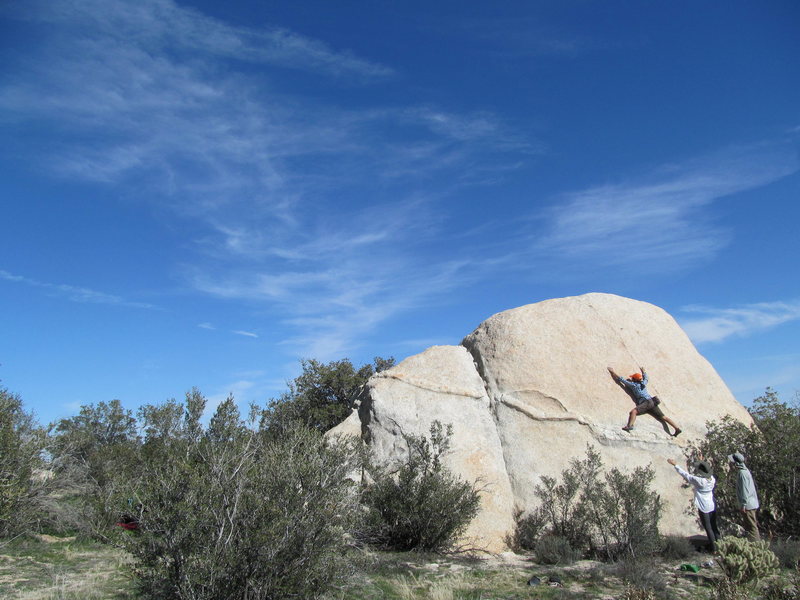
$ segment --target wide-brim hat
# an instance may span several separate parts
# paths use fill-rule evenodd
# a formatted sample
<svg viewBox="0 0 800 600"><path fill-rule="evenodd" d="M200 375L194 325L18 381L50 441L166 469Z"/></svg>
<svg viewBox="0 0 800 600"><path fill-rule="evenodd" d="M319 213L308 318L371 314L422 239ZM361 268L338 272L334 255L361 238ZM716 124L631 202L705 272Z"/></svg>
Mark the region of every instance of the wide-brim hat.
<svg viewBox="0 0 800 600"><path fill-rule="evenodd" d="M709 476L713 475L711 467L709 463L705 460L701 460L696 462L694 466L695 471L702 476Z"/></svg>
<svg viewBox="0 0 800 600"><path fill-rule="evenodd" d="M745 459L743 455L739 452L735 452L727 457L729 462L733 462L739 464L743 464L745 463Z"/></svg>

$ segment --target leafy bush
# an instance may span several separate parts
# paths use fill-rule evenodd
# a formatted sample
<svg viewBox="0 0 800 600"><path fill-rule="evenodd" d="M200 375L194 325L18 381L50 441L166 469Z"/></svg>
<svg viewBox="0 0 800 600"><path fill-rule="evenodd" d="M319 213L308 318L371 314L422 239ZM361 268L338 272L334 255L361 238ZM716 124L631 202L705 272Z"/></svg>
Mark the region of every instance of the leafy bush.
<svg viewBox="0 0 800 600"><path fill-rule="evenodd" d="M140 440L137 434L137 422L131 411L124 408L118 400L82 406L78 415L60 420L51 426L48 450L52 458L52 470L62 489L57 502L52 502L50 508L53 519L52 529L56 531L71 531L103 540L107 539L107 532L114 522L104 511L105 503L112 492L113 482L119 473L129 471L136 462Z"/></svg>
<svg viewBox="0 0 800 600"><path fill-rule="evenodd" d="M615 468L604 474L599 454L590 445L585 460L574 459L562 473L560 481L543 475L541 484L536 487L535 492L540 501L539 507L527 516L517 515L517 529L514 537L521 547L535 548L535 542L544 535L553 535L566 539L574 550L593 552L613 561L624 556L633 558L658 552L661 546L658 528L662 506L659 495L650 489L655 475L650 467L640 467L627 474Z"/></svg>
<svg viewBox="0 0 800 600"><path fill-rule="evenodd" d="M727 415L719 421L707 422L708 433L704 439L692 449L697 454L701 454L714 465L717 482L715 493L719 516L738 523L742 520L736 498L735 485L736 474L724 468L727 464L727 456L734 452L742 452L755 480L761 506L759 513L759 524L774 536L793 537L800 535L800 462L796 460L800 453L800 405L796 402L792 405L782 402L776 392L768 388L764 395L754 400L752 407L748 409L754 421L754 427L748 427Z"/></svg>
<svg viewBox="0 0 800 600"><path fill-rule="evenodd" d="M119 531L119 540L134 558L134 572L143 595L150 598L209 599L246 598L251 599L315 597L346 572L340 557L345 546L348 518L354 511L347 475L356 449L341 443L329 448L320 434L303 427L290 427L277 439L258 427L255 409L248 424L243 423L232 397L219 405L207 428L200 424L206 401L196 390L188 395L181 415L177 403L143 410L145 437L138 454L138 466L116 477L106 508L113 517L128 511L140 524L136 532Z"/></svg>
<svg viewBox="0 0 800 600"><path fill-rule="evenodd" d="M605 475L605 481L596 480L588 482L585 497L597 539L601 542L600 550L609 560L615 560L623 556L633 558L654 554L659 551L661 544L658 528L662 507L660 496L650 489L656 473L649 467L636 467L631 474L626 474L615 468Z"/></svg>
<svg viewBox="0 0 800 600"><path fill-rule="evenodd" d="M535 545L533 555L535 561L539 564L555 565L562 564L571 564L580 558L580 553L574 549L566 538L553 535L546 535L538 539Z"/></svg>
<svg viewBox="0 0 800 600"><path fill-rule="evenodd" d="M137 441L136 420L131 411L124 408L118 399L108 403L100 402L96 405L84 405L77 416L61 419L55 424L50 446L51 453L61 461L72 460L84 467L88 475L101 489L120 467L120 463L123 459L132 455L133 447Z"/></svg>
<svg viewBox="0 0 800 600"><path fill-rule="evenodd" d="M42 517L42 505L52 485L44 460L45 436L44 432L36 423L32 415L26 412L19 396L9 392L4 388L0 388L0 538L30 531Z"/></svg>
<svg viewBox="0 0 800 600"><path fill-rule="evenodd" d="M394 366L394 358L384 359L376 356L372 364L366 364L356 369L348 358L325 364L313 359L301 361L302 373L288 384L289 390L276 399L271 400L265 415L269 428L276 435L292 424L300 423L324 433L345 419L350 413L363 386L373 374Z"/></svg>
<svg viewBox="0 0 800 600"><path fill-rule="evenodd" d="M771 548L778 558L782 567L790 569L796 569L800 568L800 540L786 540L776 539L771 541Z"/></svg>
<svg viewBox="0 0 800 600"><path fill-rule="evenodd" d="M777 568L779 563L777 557L770 549L766 541L751 542L742 538L726 537L718 542L717 547L720 558L720 564L728 580L737 585L745 585L757 583L761 579L773 573Z"/></svg>
<svg viewBox="0 0 800 600"><path fill-rule="evenodd" d="M451 549L478 512L480 501L476 485L459 479L444 467L440 459L449 450L449 439L452 434L451 425L445 431L440 422L434 421L430 428L430 440L422 436L403 435L409 452L406 459L395 471L386 466L366 465L374 483L365 487L361 494L361 501L366 510L358 535L367 542L379 548L404 551L412 550L437 552Z"/></svg>
<svg viewBox="0 0 800 600"><path fill-rule="evenodd" d="M633 586L627 586L621 600L657 600L657 596L653 590L645 588L641 588Z"/></svg>
<svg viewBox="0 0 800 600"><path fill-rule="evenodd" d="M547 525L549 533L567 539L573 548L587 548L591 542L592 520L586 500L586 493L589 488L597 488L597 475L602 465L599 454L589 447L585 461L572 460L568 469L562 472L560 482L553 477L541 476L542 483L535 488L535 492L540 501L540 505L536 512Z"/></svg>
<svg viewBox="0 0 800 600"><path fill-rule="evenodd" d="M639 598L655 598L665 592L667 585L664 577L653 563L648 560L625 558L614 565L614 573L624 581L635 594L640 594L633 596Z"/></svg>
<svg viewBox="0 0 800 600"><path fill-rule="evenodd" d="M733 582L727 578L720 578L714 585L711 597L714 600L748 600L749 596L748 595L743 587Z"/></svg>
<svg viewBox="0 0 800 600"><path fill-rule="evenodd" d="M662 537L662 545L660 553L664 558L677 560L690 558L696 554L694 547L686 537L670 535Z"/></svg>
<svg viewBox="0 0 800 600"><path fill-rule="evenodd" d="M534 550L537 542L546 530L547 518L543 511L535 511L528 513L517 507L514 512L515 528L513 534L506 540L510 548L518 551L523 550Z"/></svg>
<svg viewBox="0 0 800 600"><path fill-rule="evenodd" d="M780 579L771 581L764 590L763 597L766 600L800 600L800 568L796 568L789 582L784 581Z"/></svg>

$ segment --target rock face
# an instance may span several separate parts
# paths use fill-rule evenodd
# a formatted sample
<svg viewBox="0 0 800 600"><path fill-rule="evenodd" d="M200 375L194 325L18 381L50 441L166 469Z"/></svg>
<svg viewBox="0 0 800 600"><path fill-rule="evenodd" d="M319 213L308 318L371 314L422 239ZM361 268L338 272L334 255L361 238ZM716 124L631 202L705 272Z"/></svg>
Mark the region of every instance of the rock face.
<svg viewBox="0 0 800 600"><path fill-rule="evenodd" d="M400 459L404 451L402 433L427 434L432 420L453 424L453 435L447 466L466 480L480 480L485 486L481 511L466 534L472 542L493 551L505 550L505 537L514 530L513 508L530 509L537 505L534 489L543 474L558 477L574 458L584 458L588 443L598 449L605 466L630 470L637 466L652 465L656 475L654 486L666 504L661 524L663 533L688 535L700 532L693 518L685 513L692 494L681 486L682 480L666 462L668 456L683 462L683 446L706 433L705 422L727 414L747 424L753 422L709 363L699 354L683 331L665 311L647 303L606 294L588 294L582 296L550 300L498 313L484 322L458 346L434 346L369 379L359 410L330 433L360 433L380 461ZM650 380L648 390L662 399L662 410L684 430L678 438L670 437L650 415L639 416L633 433L621 431L633 402L606 372L610 365L623 377L638 370L639 365L646 367Z"/></svg>

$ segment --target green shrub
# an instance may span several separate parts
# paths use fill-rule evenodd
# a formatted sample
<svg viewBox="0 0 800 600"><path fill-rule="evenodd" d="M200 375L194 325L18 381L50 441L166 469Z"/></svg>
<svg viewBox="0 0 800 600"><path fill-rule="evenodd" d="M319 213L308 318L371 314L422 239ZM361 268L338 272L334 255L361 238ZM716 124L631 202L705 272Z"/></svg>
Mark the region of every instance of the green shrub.
<svg viewBox="0 0 800 600"><path fill-rule="evenodd" d="M635 597L640 597L653 598L664 593L667 587L665 579L653 562L648 560L625 558L614 565L613 572L619 577L634 591L645 595Z"/></svg>
<svg viewBox="0 0 800 600"><path fill-rule="evenodd" d="M146 598L211 600L233 598L264 599L317 597L347 571L341 560L353 503L347 478L356 449L340 443L330 448L319 433L302 427L288 427L278 439L257 427L254 411L248 424L243 423L232 397L219 405L207 428L200 423L206 400L196 391L188 395L183 420L177 420L175 410L144 410L146 438L140 448L138 466L117 478L106 509L114 516L127 511L139 520L139 530L130 532L119 531L119 540L134 558L133 570L141 592Z"/></svg>
<svg viewBox="0 0 800 600"><path fill-rule="evenodd" d="M761 579L770 575L778 568L778 557L770 550L767 541L751 542L742 538L726 537L718 542L717 549L720 556L720 564L728 580L737 585L755 584Z"/></svg>
<svg viewBox="0 0 800 600"><path fill-rule="evenodd" d="M656 473L649 467L636 467L631 474L626 474L615 468L606 474L604 481L598 480L588 482L585 494L585 502L588 508L596 538L600 543L599 550L608 560L616 560L621 557L635 558L655 554L660 550L661 540L658 528L662 507L660 496L650 489Z"/></svg>
<svg viewBox="0 0 800 600"><path fill-rule="evenodd" d="M790 540L776 539L771 541L771 548L778 558L782 567L790 569L797 569L800 565L800 540L788 539Z"/></svg>
<svg viewBox="0 0 800 600"><path fill-rule="evenodd" d="M634 586L627 586L621 600L656 600L659 598L652 589L642 588Z"/></svg>
<svg viewBox="0 0 800 600"><path fill-rule="evenodd" d="M662 544L660 553L664 558L677 560L691 558L697 553L690 541L686 537L670 535L662 537Z"/></svg>
<svg viewBox="0 0 800 600"><path fill-rule="evenodd" d="M547 476L541 476L541 484L536 486L535 493L541 503L535 512L539 513L538 518L544 520L548 528L541 533L548 533L567 539L574 548L588 548L591 543L592 522L589 506L586 502L586 494L588 489L596 489L598 485L598 475L602 467L600 456L593 448L588 447L586 460L572 460L569 467L561 473L560 480Z"/></svg>
<svg viewBox="0 0 800 600"><path fill-rule="evenodd" d="M570 564L574 562L580 558L580 553L574 549L572 547L567 539L559 536L551 535L547 535L538 539L535 545L533 555L536 563L549 565Z"/></svg>
<svg viewBox="0 0 800 600"><path fill-rule="evenodd" d="M430 429L430 440L422 436L404 435L408 452L406 460L397 468L374 465L368 462L367 467L373 482L362 490L361 501L366 511L358 532L361 539L378 548L403 551L411 550L441 552L452 548L479 510L480 500L477 485L459 479L444 467L440 459L448 450L452 427L444 430L441 423L434 421Z"/></svg>
<svg viewBox="0 0 800 600"><path fill-rule="evenodd" d="M528 513L519 508L515 508L514 514L515 526L513 534L508 537L506 541L510 548L518 551L529 550L534 550L537 542L546 531L547 518L542 511L538 510Z"/></svg>
<svg viewBox="0 0 800 600"><path fill-rule="evenodd" d="M551 535L566 539L572 548L580 553L590 552L614 561L622 557L634 558L656 553L661 549L661 543L658 528L662 507L660 496L651 489L654 473L650 467L640 467L627 474L615 468L604 474L599 454L590 445L585 460L574 459L561 475L561 480L543 475L542 483L534 489L540 502L539 507L527 515L517 514L516 530L513 538L521 548L535 548L537 540L546 535Z"/></svg>
<svg viewBox="0 0 800 600"><path fill-rule="evenodd" d="M773 536L796 537L800 535L800 464L796 457L800 454L800 404L782 402L776 392L768 388L765 394L753 401L753 405L748 409L754 421L754 425L749 427L729 416L706 424L708 431L705 439L693 447L694 454L701 454L714 465L717 484L714 491L719 517L741 524L741 514L736 497L735 485L736 473L727 468L727 456L734 452L742 452L755 481L761 506L759 513L759 525Z"/></svg>
<svg viewBox="0 0 800 600"><path fill-rule="evenodd" d="M138 448L141 441L137 434L137 422L131 411L124 408L119 400L81 406L78 416L61 419L52 425L47 449L52 458L52 470L61 488L57 502L51 502L50 513L53 517L50 527L53 531L72 532L85 536L107 541L109 528L113 527L114 519L105 513L105 503L113 489L113 482L120 473L129 471L137 461Z"/></svg>
<svg viewBox="0 0 800 600"><path fill-rule="evenodd" d="M748 600L748 595L742 586L733 582L727 578L722 578L714 584L711 596L712 600Z"/></svg>
<svg viewBox="0 0 800 600"><path fill-rule="evenodd" d="M32 415L26 412L19 396L9 392L4 388L0 388L0 538L20 534L34 530L42 517L42 505L52 486L52 482L42 455L46 445L44 431L37 425Z"/></svg>
<svg viewBox="0 0 800 600"><path fill-rule="evenodd" d="M351 413L359 394L369 378L374 374L394 366L394 358L375 357L372 364L365 364L356 369L348 358L324 363L311 359L301 361L302 373L288 384L289 390L276 399L271 400L265 414L267 426L273 434L278 435L287 427L299 423L323 433L340 423Z"/></svg>
<svg viewBox="0 0 800 600"><path fill-rule="evenodd" d="M771 581L763 592L763 596L764 600L800 600L800 574L796 570L792 581L788 583L781 580Z"/></svg>

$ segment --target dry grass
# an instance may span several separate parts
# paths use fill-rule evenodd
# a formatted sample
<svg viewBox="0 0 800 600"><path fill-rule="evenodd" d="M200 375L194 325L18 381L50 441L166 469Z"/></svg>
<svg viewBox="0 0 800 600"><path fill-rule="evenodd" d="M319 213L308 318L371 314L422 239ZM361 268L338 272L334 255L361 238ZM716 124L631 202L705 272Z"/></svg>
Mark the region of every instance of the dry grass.
<svg viewBox="0 0 800 600"><path fill-rule="evenodd" d="M115 549L89 542L77 541L73 538L59 538L48 536L22 539L6 546L0 556L0 597L24 600L122 600L134 598L131 584L125 576L126 557Z"/></svg>
<svg viewBox="0 0 800 600"><path fill-rule="evenodd" d="M699 574L685 574L675 569L679 562L655 560L650 565L664 584L652 587L650 579L640 577L633 583L629 570L617 566L585 560L563 567L533 564L529 558L517 555L479 559L449 558L397 553L370 553L359 557L359 573L350 584L326 595L327 600L555 600L599 599L608 600L710 600L722 597L713 585L721 579L719 568L703 569ZM27 600L135 600L133 586L125 575L127 560L121 552L101 545L64 538L44 538L19 541L5 547L0 554L0 597ZM563 581L564 588L547 587L547 578L556 575ZM747 600L764 597L758 590L745 591ZM543 582L535 586L526 585L532 575L538 576ZM789 579L792 572L786 571L781 576Z"/></svg>

